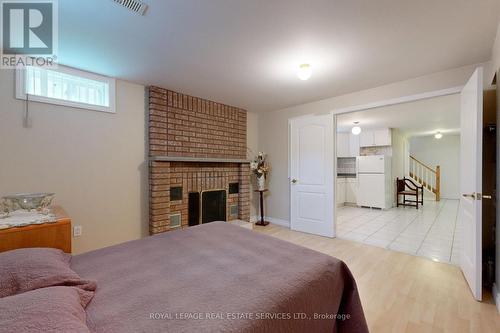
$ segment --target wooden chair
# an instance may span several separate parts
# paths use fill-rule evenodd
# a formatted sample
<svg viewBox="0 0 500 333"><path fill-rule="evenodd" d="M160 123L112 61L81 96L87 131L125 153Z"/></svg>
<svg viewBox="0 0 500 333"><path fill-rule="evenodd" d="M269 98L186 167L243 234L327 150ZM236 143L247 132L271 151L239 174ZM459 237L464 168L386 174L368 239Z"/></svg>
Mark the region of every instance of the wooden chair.
<svg viewBox="0 0 500 333"><path fill-rule="evenodd" d="M423 187L416 184L412 179L406 178L401 179L397 178L396 181L396 195L397 207L402 206L409 206L418 208L419 204L423 205ZM406 196L414 197L416 200L410 200L406 199ZM401 203L400 201L401 195L403 199Z"/></svg>

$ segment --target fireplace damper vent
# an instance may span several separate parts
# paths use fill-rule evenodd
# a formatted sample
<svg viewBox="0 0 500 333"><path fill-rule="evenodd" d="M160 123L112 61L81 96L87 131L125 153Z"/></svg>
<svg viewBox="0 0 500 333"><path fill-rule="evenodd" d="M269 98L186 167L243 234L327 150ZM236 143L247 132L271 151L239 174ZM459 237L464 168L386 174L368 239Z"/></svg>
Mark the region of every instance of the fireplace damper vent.
<svg viewBox="0 0 500 333"><path fill-rule="evenodd" d="M237 218L238 216L238 205L236 204L232 204L234 205L230 205L229 212L230 216L234 218Z"/></svg>
<svg viewBox="0 0 500 333"><path fill-rule="evenodd" d="M177 228L181 227L181 214L174 214L170 215L170 228Z"/></svg>

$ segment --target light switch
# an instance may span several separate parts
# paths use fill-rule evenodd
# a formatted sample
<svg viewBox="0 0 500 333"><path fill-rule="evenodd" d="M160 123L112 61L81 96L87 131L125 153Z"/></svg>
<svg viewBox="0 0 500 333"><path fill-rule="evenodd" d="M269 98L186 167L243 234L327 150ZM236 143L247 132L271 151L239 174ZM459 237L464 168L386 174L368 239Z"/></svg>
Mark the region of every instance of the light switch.
<svg viewBox="0 0 500 333"><path fill-rule="evenodd" d="M74 226L73 229L73 237L80 237L82 234L82 226Z"/></svg>

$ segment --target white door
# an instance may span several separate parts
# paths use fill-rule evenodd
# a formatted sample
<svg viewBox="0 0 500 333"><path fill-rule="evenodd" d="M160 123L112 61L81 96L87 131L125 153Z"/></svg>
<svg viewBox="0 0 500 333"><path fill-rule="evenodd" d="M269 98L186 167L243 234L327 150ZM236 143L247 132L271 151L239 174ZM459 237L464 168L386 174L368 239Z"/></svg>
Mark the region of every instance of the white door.
<svg viewBox="0 0 500 333"><path fill-rule="evenodd" d="M290 120L290 185L291 229L295 230L330 237L334 237L334 211L335 207L334 190L334 146L334 124L333 115L313 115Z"/></svg>
<svg viewBox="0 0 500 333"><path fill-rule="evenodd" d="M481 207L482 193L482 141L483 85L483 68L477 68L461 92L461 139L460 190L462 194L460 201L459 216L463 231L462 249L460 266L476 301L482 299L482 227L482 211Z"/></svg>

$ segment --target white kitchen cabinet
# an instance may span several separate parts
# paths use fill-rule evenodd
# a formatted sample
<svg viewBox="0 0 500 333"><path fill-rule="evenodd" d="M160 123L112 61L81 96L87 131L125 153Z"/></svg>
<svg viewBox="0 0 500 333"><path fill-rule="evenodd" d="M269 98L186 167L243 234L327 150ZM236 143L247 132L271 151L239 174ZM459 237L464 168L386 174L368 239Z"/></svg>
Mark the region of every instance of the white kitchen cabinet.
<svg viewBox="0 0 500 333"><path fill-rule="evenodd" d="M363 130L359 135L360 147L370 147L374 145L374 138L373 131Z"/></svg>
<svg viewBox="0 0 500 333"><path fill-rule="evenodd" d="M359 136L354 135L349 133L337 133L337 157L354 157L359 156Z"/></svg>
<svg viewBox="0 0 500 333"><path fill-rule="evenodd" d="M345 190L345 201L346 203L355 204L357 203L357 182L356 178L348 178L346 179Z"/></svg>
<svg viewBox="0 0 500 333"><path fill-rule="evenodd" d="M346 204L357 204L357 178L337 178L336 195L336 200L337 206L342 206Z"/></svg>
<svg viewBox="0 0 500 333"><path fill-rule="evenodd" d="M349 140L349 134L347 133L337 133L337 157L350 157Z"/></svg>
<svg viewBox="0 0 500 333"><path fill-rule="evenodd" d="M360 139L359 135L357 135L349 134L349 156L352 157L356 157L360 155Z"/></svg>
<svg viewBox="0 0 500 333"><path fill-rule="evenodd" d="M344 178L337 178L336 195L336 200L337 206L341 206L345 204L346 198L345 193L346 195L346 179Z"/></svg>
<svg viewBox="0 0 500 333"><path fill-rule="evenodd" d="M369 130L365 130L361 132L360 137L360 147L366 147L385 146L389 146L392 144L391 135L391 128L383 128L385 129Z"/></svg>
<svg viewBox="0 0 500 333"><path fill-rule="evenodd" d="M374 140L375 146L389 146L392 144L391 131L388 127L384 129L375 130L373 131L374 135Z"/></svg>

